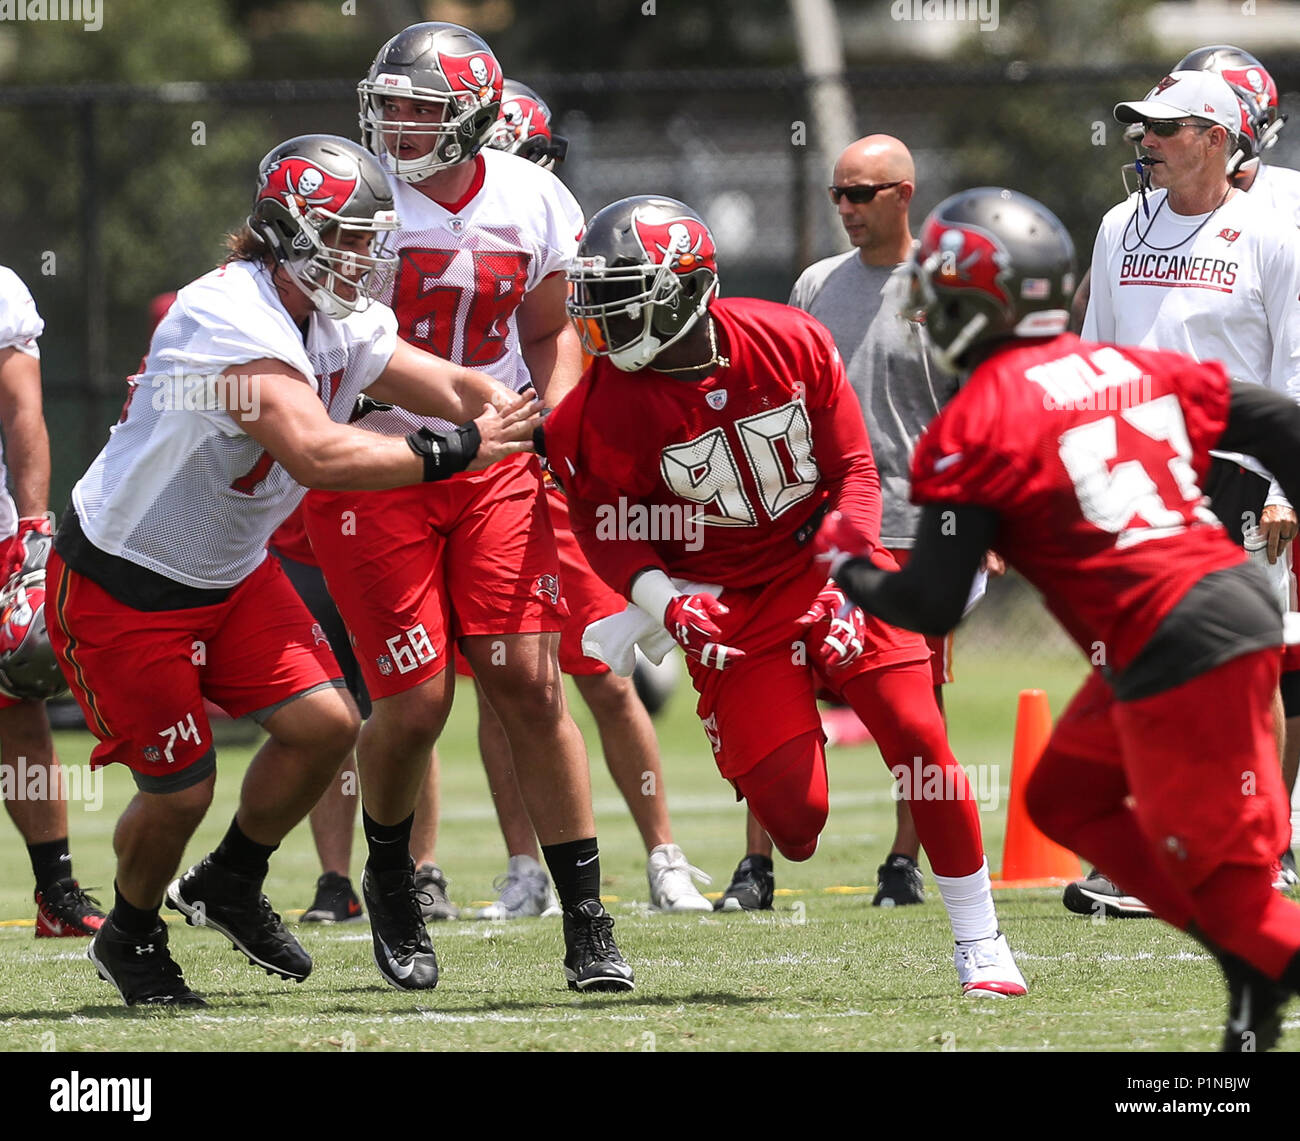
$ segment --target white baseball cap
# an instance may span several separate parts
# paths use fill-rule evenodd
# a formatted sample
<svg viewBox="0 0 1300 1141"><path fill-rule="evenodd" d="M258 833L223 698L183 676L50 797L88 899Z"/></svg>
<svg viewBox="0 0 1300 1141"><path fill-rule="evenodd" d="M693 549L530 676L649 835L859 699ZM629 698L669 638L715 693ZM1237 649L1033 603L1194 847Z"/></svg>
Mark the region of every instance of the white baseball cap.
<svg viewBox="0 0 1300 1141"><path fill-rule="evenodd" d="M1224 127L1234 139L1240 132L1241 114L1239 101L1225 80L1212 71L1173 71L1161 80L1143 100L1118 103L1113 112L1115 119L1122 123L1136 123L1145 120L1170 120L1190 116L1206 120Z"/></svg>

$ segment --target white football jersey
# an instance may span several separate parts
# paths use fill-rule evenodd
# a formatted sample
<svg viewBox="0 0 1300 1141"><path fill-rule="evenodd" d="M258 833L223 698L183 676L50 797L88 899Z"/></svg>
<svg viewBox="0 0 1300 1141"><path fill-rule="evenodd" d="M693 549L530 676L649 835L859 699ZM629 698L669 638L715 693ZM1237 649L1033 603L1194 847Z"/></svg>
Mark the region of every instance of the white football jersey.
<svg viewBox="0 0 1300 1141"><path fill-rule="evenodd" d="M11 348L39 360L40 355L37 340L44 330L44 323L27 288L20 278L9 268L0 265L0 350ZM18 515L15 504L8 490L7 472L3 460L3 450L0 446L0 540L16 534Z"/></svg>
<svg viewBox="0 0 1300 1141"><path fill-rule="evenodd" d="M398 266L382 299L396 311L400 338L430 353L488 373L513 390L522 392L532 381L521 353L515 313L524 296L551 274L566 271L575 255L584 221L578 203L558 178L528 160L487 148L476 157L478 175L463 199L449 207L431 200L412 186L389 176L402 229L387 241L387 252L398 254ZM377 432L404 435L425 425L438 432L456 427L440 419L420 417L403 409L367 414L361 425Z"/></svg>
<svg viewBox="0 0 1300 1141"><path fill-rule="evenodd" d="M220 374L242 363L263 358L279 359L304 374L335 422L347 423L359 394L385 370L396 343L396 323L391 310L379 303L337 322L313 312L305 339L279 300L268 269L250 262L233 262L186 286L154 333L144 368L132 381L132 393L122 420L112 428L108 442L72 491L84 535L98 548L196 589L218 589L236 586L262 562L270 535L298 505L305 491L229 414L228 408L255 412L257 392L247 384L227 383Z"/></svg>

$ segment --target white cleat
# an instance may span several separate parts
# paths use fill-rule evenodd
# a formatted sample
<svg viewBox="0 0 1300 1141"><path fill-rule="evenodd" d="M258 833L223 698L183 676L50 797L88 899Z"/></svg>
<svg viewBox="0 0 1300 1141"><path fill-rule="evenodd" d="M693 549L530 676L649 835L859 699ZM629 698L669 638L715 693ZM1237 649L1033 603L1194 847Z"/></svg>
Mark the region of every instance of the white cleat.
<svg viewBox="0 0 1300 1141"><path fill-rule="evenodd" d="M1012 955L1005 936L999 933L996 937L955 944L954 962L965 996L1009 997L1027 995L1027 985Z"/></svg>
<svg viewBox="0 0 1300 1141"><path fill-rule="evenodd" d="M713 904L698 891L693 879L708 885L713 881L707 874L689 864L681 848L675 844L662 844L652 850L647 861L647 874L650 892L650 902L653 909L666 912L713 912Z"/></svg>
<svg viewBox="0 0 1300 1141"><path fill-rule="evenodd" d="M498 900L474 913L474 918L488 920L509 920L558 914L558 905L545 870L540 863L529 856L510 856L507 872L495 879L493 885L498 894Z"/></svg>

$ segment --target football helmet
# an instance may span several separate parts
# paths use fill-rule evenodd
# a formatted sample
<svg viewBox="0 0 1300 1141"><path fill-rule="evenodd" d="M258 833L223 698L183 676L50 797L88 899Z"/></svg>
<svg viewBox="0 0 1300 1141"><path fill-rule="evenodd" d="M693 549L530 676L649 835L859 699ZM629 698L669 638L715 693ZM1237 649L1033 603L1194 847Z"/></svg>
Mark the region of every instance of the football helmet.
<svg viewBox="0 0 1300 1141"><path fill-rule="evenodd" d="M1280 102L1277 85L1269 73L1254 55L1232 45L1210 45L1190 51L1176 66L1175 70L1206 70L1214 72L1226 81L1243 106L1243 126L1237 142L1242 153L1232 168L1260 157L1261 153L1273 145L1287 117L1279 114Z"/></svg>
<svg viewBox="0 0 1300 1141"><path fill-rule="evenodd" d="M329 135L308 135L291 139L274 148L260 161L258 191L247 223L267 244L276 261L322 314L338 320L366 308L396 264L396 257L384 255L382 243L368 255L328 244L347 232L378 234L399 229L390 186L376 158L352 141Z"/></svg>
<svg viewBox="0 0 1300 1141"><path fill-rule="evenodd" d="M937 362L950 372L964 371L970 350L998 339L1054 336L1066 331L1075 283L1075 256L1072 240L1061 222L1042 203L1012 190L984 186L962 192L942 201L925 219L906 270L911 276L910 308L914 319L924 319Z"/></svg>
<svg viewBox="0 0 1300 1141"><path fill-rule="evenodd" d="M603 208L588 221L575 259L567 275L570 288L567 309L578 330L586 352L608 357L619 370L636 371L649 365L656 355L685 336L707 309L718 288L715 241L700 215L678 200L665 197L645 195L625 198Z"/></svg>
<svg viewBox="0 0 1300 1141"><path fill-rule="evenodd" d="M358 86L362 141L373 154L385 158L394 176L411 184L472 158L486 142L497 120L502 98L503 72L491 49L478 35L454 23L430 22L410 26L387 42L379 51L366 78ZM407 99L439 109L438 121L391 119L382 106L386 98ZM402 158L401 147L433 136L433 148L425 155Z"/></svg>
<svg viewBox="0 0 1300 1141"><path fill-rule="evenodd" d="M17 574L0 592L0 693L18 699L43 700L61 695L68 687L58 664L47 633L44 609L46 597L44 569Z"/></svg>
<svg viewBox="0 0 1300 1141"><path fill-rule="evenodd" d="M516 154L549 170L566 157L568 142L566 138L554 134L551 129L551 112L548 106L534 90L521 83L507 78L504 82L500 115L488 137L487 145L496 149Z"/></svg>

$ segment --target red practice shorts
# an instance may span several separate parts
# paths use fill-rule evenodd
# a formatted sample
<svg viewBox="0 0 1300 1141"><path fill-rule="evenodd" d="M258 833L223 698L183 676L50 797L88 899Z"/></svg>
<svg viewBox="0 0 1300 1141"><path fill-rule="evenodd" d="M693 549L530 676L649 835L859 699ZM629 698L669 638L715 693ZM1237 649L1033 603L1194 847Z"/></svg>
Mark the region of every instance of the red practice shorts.
<svg viewBox="0 0 1300 1141"><path fill-rule="evenodd" d="M1289 807L1281 779L1273 732L1271 703L1278 677L1278 653L1271 647L1235 658L1170 690L1138 701L1119 702L1099 675L1091 675L1058 721L1041 764L1046 765L1055 754L1122 769L1142 831L1178 881L1192 889L1221 864L1270 865L1289 840Z"/></svg>
<svg viewBox="0 0 1300 1141"><path fill-rule="evenodd" d="M944 636L923 636L931 651L931 667L933 683L936 687L951 683L954 679L952 673L952 655L955 632L950 632ZM905 565L910 557L910 549L888 551L900 568Z"/></svg>
<svg viewBox="0 0 1300 1141"><path fill-rule="evenodd" d="M863 654L846 666L828 672L820 667L815 640L805 643L805 626L799 621L826 583L825 572L810 562L764 587L723 590L719 599L731 612L719 622L723 643L744 650L747 658L720 671L686 659L699 698L697 708L723 776L733 781L786 742L821 727L815 695L821 687L837 696L843 684L860 675L886 666L928 662L931 653L921 635L890 626L867 614ZM880 554L875 565L889 570L892 563Z"/></svg>
<svg viewBox="0 0 1300 1141"><path fill-rule="evenodd" d="M52 551L47 568L47 627L53 649L90 728L100 740L89 761L93 767L119 761L144 778L170 779L212 752L212 736L202 700L206 697L234 718L252 714L260 721L293 698L326 686L343 687L342 675L323 631L295 592L276 559L268 557L224 602L206 607L153 612L137 610L119 602L91 580L73 571Z"/></svg>
<svg viewBox="0 0 1300 1141"><path fill-rule="evenodd" d="M559 659L562 672L577 676L609 673L609 667L599 660L586 656L582 650L582 635L588 625L624 610L628 604L626 599L614 590L590 567L572 530L566 501L561 492L548 487L546 498L558 549L564 598L570 612L561 632Z"/></svg>
<svg viewBox="0 0 1300 1141"><path fill-rule="evenodd" d="M309 492L304 501L304 517L314 552L350 634L366 686L374 699L392 696L436 676L448 663L448 641L462 637L560 631L567 612L562 597L555 541L539 483L540 471L535 457L519 455L486 469L434 483L370 492Z"/></svg>

